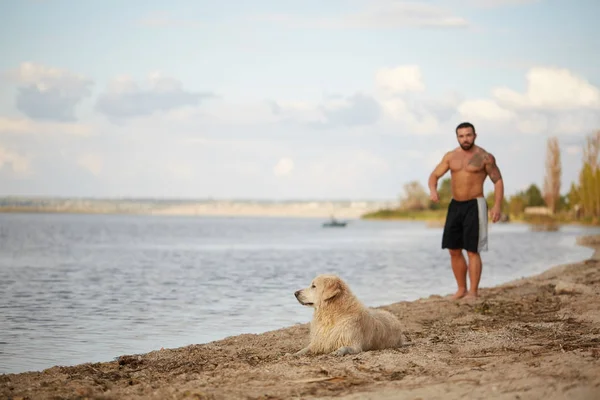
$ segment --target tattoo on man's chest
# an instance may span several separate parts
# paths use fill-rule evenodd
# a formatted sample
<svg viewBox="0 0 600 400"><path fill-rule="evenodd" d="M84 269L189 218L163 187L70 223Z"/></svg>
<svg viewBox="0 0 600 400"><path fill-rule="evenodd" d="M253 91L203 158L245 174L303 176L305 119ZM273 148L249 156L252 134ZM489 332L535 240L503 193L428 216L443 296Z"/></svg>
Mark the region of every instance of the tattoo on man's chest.
<svg viewBox="0 0 600 400"><path fill-rule="evenodd" d="M483 154L479 153L475 153L468 163L468 165L478 168L480 168L483 166L484 162L484 158Z"/></svg>

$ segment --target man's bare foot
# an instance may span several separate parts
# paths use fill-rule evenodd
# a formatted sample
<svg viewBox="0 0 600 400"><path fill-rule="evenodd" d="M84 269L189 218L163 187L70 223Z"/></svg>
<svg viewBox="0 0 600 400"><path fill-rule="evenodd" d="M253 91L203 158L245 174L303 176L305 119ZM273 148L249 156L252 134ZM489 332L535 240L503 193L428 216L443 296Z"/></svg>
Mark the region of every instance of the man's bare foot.
<svg viewBox="0 0 600 400"><path fill-rule="evenodd" d="M458 290L451 298L451 300L456 300L460 299L466 295L466 290Z"/></svg>

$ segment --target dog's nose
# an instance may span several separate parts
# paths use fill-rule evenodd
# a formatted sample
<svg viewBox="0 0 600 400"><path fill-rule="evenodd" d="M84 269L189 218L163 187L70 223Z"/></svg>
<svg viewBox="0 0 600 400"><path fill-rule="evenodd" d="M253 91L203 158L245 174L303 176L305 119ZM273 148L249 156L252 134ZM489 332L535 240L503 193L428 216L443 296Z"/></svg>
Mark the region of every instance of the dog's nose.
<svg viewBox="0 0 600 400"><path fill-rule="evenodd" d="M298 290L294 293L295 297L298 297L300 293L300 290Z"/></svg>

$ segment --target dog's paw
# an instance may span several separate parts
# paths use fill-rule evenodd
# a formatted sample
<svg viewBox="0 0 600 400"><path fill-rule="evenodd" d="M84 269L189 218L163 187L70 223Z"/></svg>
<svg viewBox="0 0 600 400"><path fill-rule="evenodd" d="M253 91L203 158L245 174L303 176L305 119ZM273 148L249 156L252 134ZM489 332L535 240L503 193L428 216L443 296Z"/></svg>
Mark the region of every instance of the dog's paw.
<svg viewBox="0 0 600 400"><path fill-rule="evenodd" d="M335 356L344 356L350 354L354 354L358 352L354 349L350 347L346 346L343 346L345 347L342 347L332 353Z"/></svg>
<svg viewBox="0 0 600 400"><path fill-rule="evenodd" d="M344 346L335 351L331 353L332 355L339 356L352 355L360 353L362 350L359 348L352 347L348 346Z"/></svg>
<svg viewBox="0 0 600 400"><path fill-rule="evenodd" d="M308 348L304 348L295 353L293 353L293 356L301 356L305 355L309 352L309 348L307 347Z"/></svg>

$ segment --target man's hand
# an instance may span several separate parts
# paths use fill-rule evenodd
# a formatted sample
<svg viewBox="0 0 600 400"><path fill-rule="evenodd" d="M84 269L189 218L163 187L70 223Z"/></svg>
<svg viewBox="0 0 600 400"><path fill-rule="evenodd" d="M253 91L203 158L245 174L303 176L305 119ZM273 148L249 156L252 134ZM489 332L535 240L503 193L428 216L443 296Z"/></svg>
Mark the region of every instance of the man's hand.
<svg viewBox="0 0 600 400"><path fill-rule="evenodd" d="M451 152L447 152L443 157L439 164L438 164L430 175L428 180L428 184L430 191L430 198L432 201L437 203L439 200L439 196L437 191L437 187L438 179L442 177L449 169L449 160Z"/></svg>
<svg viewBox="0 0 600 400"><path fill-rule="evenodd" d="M499 221L501 216L501 210L500 206L496 205L495 204L493 208L492 208L490 213L491 215L492 222L495 223Z"/></svg>

